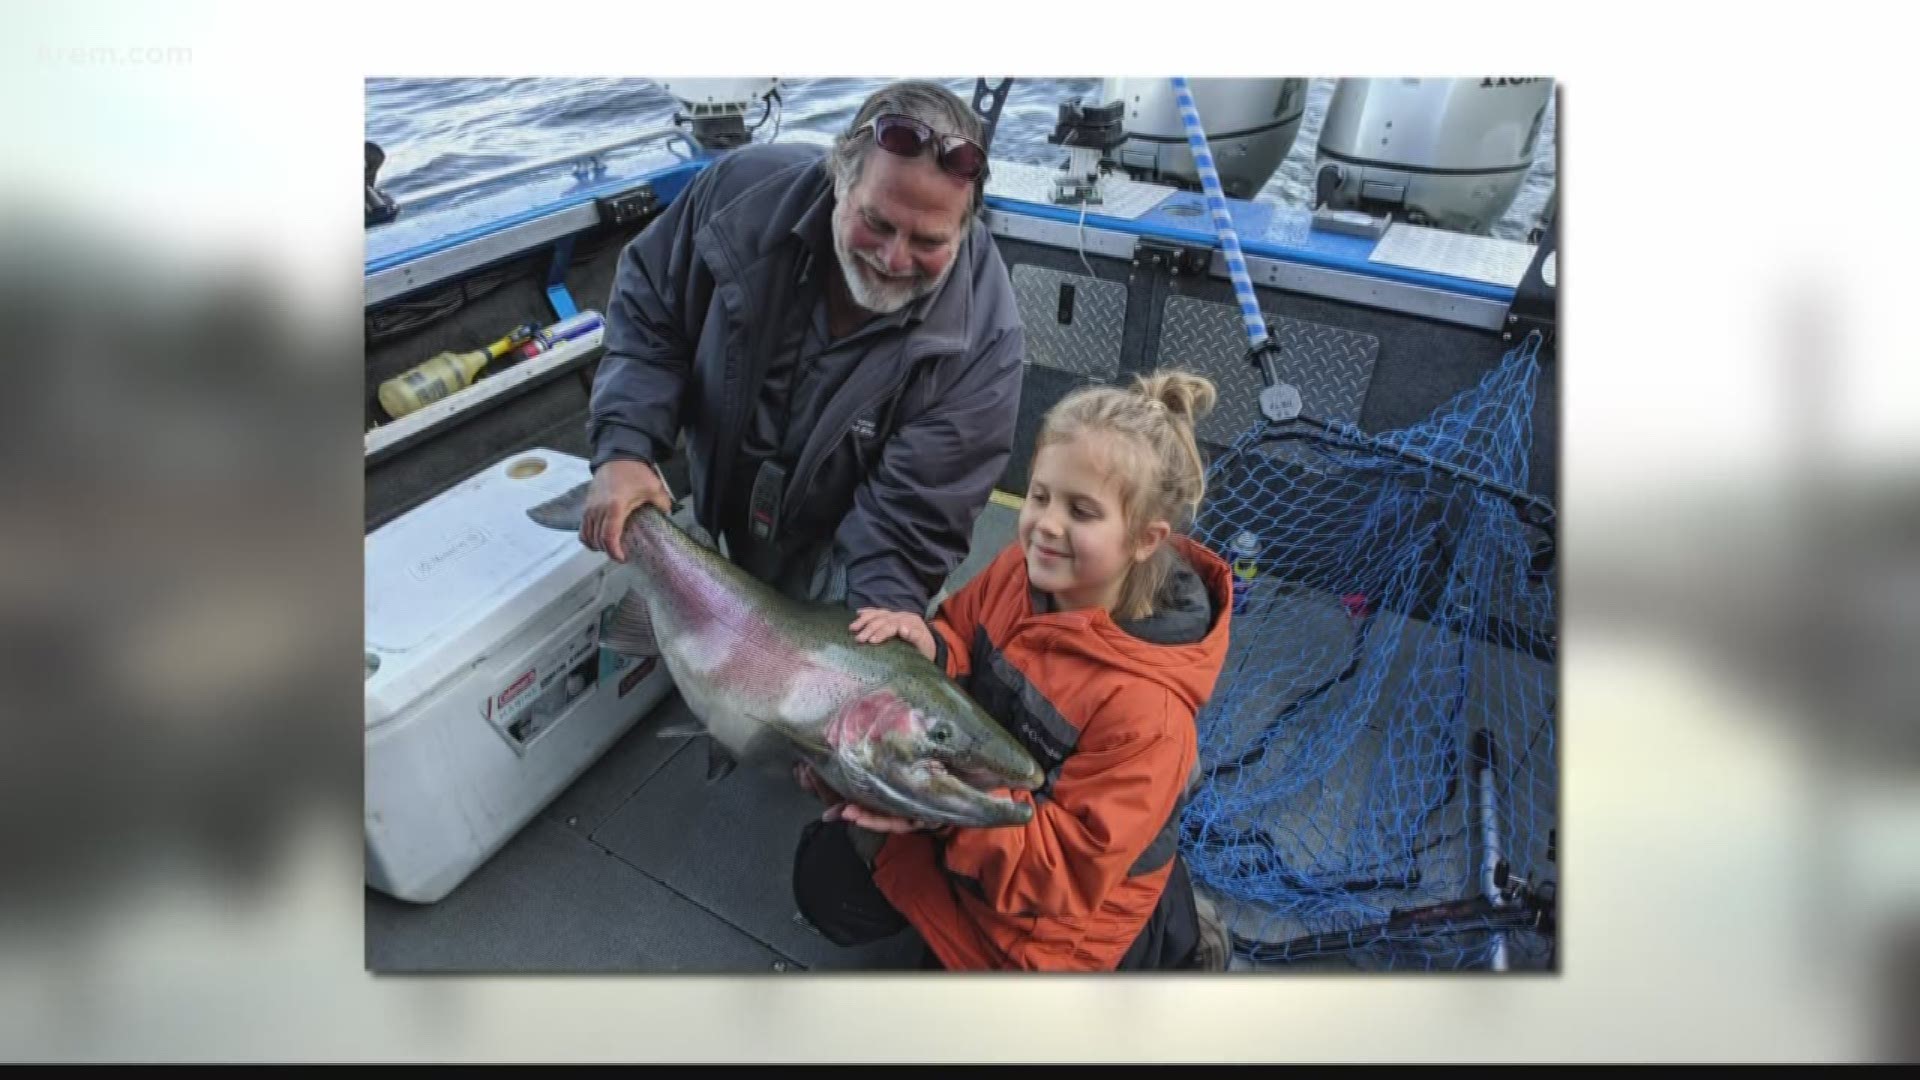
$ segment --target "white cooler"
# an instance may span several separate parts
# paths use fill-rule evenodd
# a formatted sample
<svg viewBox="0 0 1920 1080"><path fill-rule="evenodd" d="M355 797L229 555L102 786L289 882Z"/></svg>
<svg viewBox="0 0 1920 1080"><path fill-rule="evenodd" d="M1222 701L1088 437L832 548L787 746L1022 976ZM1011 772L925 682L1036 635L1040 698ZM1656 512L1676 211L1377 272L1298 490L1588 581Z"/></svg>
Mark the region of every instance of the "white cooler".
<svg viewBox="0 0 1920 1080"><path fill-rule="evenodd" d="M439 901L518 832L664 696L671 679L658 661L637 662L600 647L602 623L626 590L625 570L604 555L587 550L574 534L543 528L525 516L528 509L589 479L588 462L545 449L510 457L366 536L365 823L367 883L402 901Z"/></svg>

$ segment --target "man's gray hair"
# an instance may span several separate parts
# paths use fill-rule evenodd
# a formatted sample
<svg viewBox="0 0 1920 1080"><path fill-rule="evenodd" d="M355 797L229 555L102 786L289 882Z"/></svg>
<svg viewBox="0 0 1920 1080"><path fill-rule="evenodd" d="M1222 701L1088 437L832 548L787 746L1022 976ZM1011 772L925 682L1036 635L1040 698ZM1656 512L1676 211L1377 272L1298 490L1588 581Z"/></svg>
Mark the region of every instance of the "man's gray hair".
<svg viewBox="0 0 1920 1080"><path fill-rule="evenodd" d="M968 103L944 86L928 80L906 80L892 83L874 92L859 109L849 127L835 140L830 158L837 192L849 189L859 180L867 155L875 151L875 141L864 130L875 117L888 113L900 114L926 123L938 133L962 135L984 145L984 123ZM985 175L973 183L970 216L979 214L983 204Z"/></svg>

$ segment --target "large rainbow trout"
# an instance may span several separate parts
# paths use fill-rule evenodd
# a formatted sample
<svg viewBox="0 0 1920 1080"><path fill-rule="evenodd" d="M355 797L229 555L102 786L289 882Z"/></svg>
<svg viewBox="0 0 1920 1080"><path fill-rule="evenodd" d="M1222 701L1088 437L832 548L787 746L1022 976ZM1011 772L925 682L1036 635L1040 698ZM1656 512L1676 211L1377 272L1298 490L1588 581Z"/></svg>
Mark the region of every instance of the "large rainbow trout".
<svg viewBox="0 0 1920 1080"><path fill-rule="evenodd" d="M1038 764L997 722L912 646L896 638L876 646L857 642L848 628L853 615L843 607L799 603L778 593L684 532L654 506L644 506L628 518L623 538L633 584L613 615L603 644L625 655L662 658L677 688L722 753L733 760L769 765L802 758L831 787L853 802L893 815L941 824L978 827L1025 824L1032 806L1009 797L1007 789L1034 790L1044 780ZM588 485L583 485L528 512L542 526L578 533Z"/></svg>

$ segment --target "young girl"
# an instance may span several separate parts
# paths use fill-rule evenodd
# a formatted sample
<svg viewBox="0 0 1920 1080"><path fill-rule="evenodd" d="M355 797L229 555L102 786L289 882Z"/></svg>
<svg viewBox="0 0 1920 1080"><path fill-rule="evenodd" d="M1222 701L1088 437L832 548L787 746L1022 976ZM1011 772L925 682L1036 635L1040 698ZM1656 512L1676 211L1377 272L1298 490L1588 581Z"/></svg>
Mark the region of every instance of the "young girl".
<svg viewBox="0 0 1920 1080"><path fill-rule="evenodd" d="M841 801L807 829L796 857L794 889L802 914L833 941L852 946L914 926L939 965L952 969L1105 970L1186 966L1197 939L1192 890L1177 854L1180 809L1196 756L1195 713L1212 691L1226 654L1231 597L1229 569L1219 557L1182 535L1203 497L1203 464L1192 428L1216 398L1210 381L1171 371L1137 381L1133 389L1085 388L1060 401L1044 421L1014 544L941 606L931 625L911 615L864 609L852 626L862 642L902 636L943 667L1039 759L1049 779L1039 791L1014 796L1034 803L1036 813L1024 827L929 828ZM801 767L797 778L824 799L838 799Z"/></svg>

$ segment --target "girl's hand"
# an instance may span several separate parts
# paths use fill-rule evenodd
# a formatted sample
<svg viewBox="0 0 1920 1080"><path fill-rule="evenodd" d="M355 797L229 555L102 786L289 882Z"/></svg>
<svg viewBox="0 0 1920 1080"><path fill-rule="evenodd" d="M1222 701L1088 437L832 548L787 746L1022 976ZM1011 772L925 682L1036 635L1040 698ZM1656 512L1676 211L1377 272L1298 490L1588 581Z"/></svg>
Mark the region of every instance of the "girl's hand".
<svg viewBox="0 0 1920 1080"><path fill-rule="evenodd" d="M864 607L850 627L860 643L877 644L897 636L909 642L930 661L935 659L936 652L933 631L919 614Z"/></svg>
<svg viewBox="0 0 1920 1080"><path fill-rule="evenodd" d="M841 796L825 783L808 763L801 761L794 764L793 775L800 787L825 803L830 805L843 801Z"/></svg>
<svg viewBox="0 0 1920 1080"><path fill-rule="evenodd" d="M891 833L933 829L935 824L893 816L848 802L828 786L806 762L796 762L792 773L800 786L829 806L822 814L822 821L843 820L874 832Z"/></svg>
<svg viewBox="0 0 1920 1080"><path fill-rule="evenodd" d="M828 809L823 815L822 821L843 820L853 825L878 833L901 833L935 829L936 824L910 819L897 817L849 802L843 802Z"/></svg>

